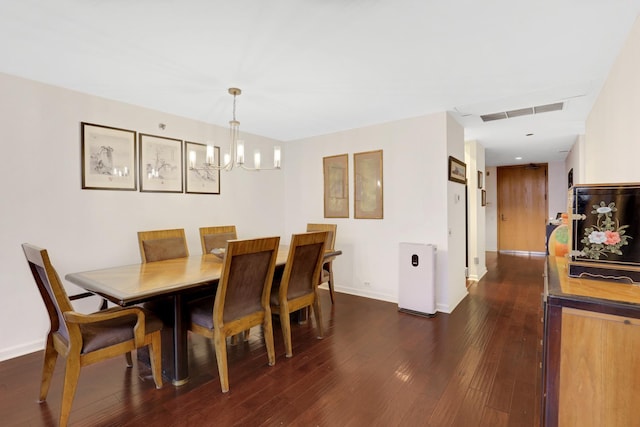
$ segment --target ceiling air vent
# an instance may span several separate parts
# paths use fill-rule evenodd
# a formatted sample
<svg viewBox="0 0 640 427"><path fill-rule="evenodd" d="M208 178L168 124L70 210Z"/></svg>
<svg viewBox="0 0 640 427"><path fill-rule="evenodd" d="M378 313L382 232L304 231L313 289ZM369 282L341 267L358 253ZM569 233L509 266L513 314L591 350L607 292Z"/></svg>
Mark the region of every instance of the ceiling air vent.
<svg viewBox="0 0 640 427"><path fill-rule="evenodd" d="M540 113L563 110L563 107L564 103L560 102L558 103L550 104L537 106L535 107L534 108L536 114Z"/></svg>
<svg viewBox="0 0 640 427"><path fill-rule="evenodd" d="M484 115L481 115L481 117L484 122L497 120L506 119L507 117L506 113L504 112L500 112L502 113L496 113Z"/></svg>
<svg viewBox="0 0 640 427"><path fill-rule="evenodd" d="M556 103L518 109L502 112L488 114L479 116L485 122L511 118L536 114L554 111L558 111L563 109L564 103L560 102Z"/></svg>

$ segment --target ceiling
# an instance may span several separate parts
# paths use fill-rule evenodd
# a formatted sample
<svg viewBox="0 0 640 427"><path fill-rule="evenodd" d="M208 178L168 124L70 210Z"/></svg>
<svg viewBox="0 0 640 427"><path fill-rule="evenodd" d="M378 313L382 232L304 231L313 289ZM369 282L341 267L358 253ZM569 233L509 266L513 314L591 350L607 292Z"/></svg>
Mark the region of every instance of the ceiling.
<svg viewBox="0 0 640 427"><path fill-rule="evenodd" d="M232 114L232 99L226 89L235 85L244 91L237 101L237 117L244 131L286 141L449 110L465 128L465 138L478 140L486 149L486 166L563 160L578 135L584 131L585 119L640 10L640 0L497 0L481 2L474 0L181 0L0 0L0 72L10 74L215 124L226 126ZM546 104L564 102L562 110L483 123L480 115Z"/></svg>

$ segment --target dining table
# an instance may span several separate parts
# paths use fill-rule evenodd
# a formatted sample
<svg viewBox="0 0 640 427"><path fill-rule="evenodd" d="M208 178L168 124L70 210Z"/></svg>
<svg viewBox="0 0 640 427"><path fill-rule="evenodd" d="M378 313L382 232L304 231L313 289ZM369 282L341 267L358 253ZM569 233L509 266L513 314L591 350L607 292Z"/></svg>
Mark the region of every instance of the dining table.
<svg viewBox="0 0 640 427"><path fill-rule="evenodd" d="M188 364L188 323L186 305L191 297L214 292L222 271L223 259L214 254L204 254L145 263L139 263L94 270L66 274L64 279L113 303L124 307L145 303L150 305L159 304L162 308L160 315L164 323L162 338L162 357L163 375L177 386L187 383L189 379ZM275 268L284 268L288 255L288 246L281 246L278 251ZM341 255L340 250L325 251L324 260Z"/></svg>

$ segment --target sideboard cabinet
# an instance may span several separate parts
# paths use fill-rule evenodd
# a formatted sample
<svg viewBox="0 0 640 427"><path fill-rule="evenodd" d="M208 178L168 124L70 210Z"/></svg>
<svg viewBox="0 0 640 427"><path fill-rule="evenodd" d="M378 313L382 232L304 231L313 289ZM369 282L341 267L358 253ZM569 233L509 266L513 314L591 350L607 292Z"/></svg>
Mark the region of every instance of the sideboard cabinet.
<svg viewBox="0 0 640 427"><path fill-rule="evenodd" d="M572 278L568 277L567 260L563 257L547 257L543 302L544 306L542 412L542 424L548 427L561 426L640 426L640 286L606 281Z"/></svg>

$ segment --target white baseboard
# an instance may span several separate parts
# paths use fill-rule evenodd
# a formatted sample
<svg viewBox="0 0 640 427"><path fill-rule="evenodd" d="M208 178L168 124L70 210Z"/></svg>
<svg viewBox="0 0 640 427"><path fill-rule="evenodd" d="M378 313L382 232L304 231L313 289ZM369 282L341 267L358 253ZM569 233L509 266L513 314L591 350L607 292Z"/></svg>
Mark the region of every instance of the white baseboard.
<svg viewBox="0 0 640 427"><path fill-rule="evenodd" d="M342 293L374 299L379 300L395 303L398 303L397 296L381 293L369 291L361 288L340 287L336 287L335 290L337 292Z"/></svg>
<svg viewBox="0 0 640 427"><path fill-rule="evenodd" d="M32 342L8 348L0 349L0 361L4 361L38 351L43 350L45 344L44 340L37 340Z"/></svg>

